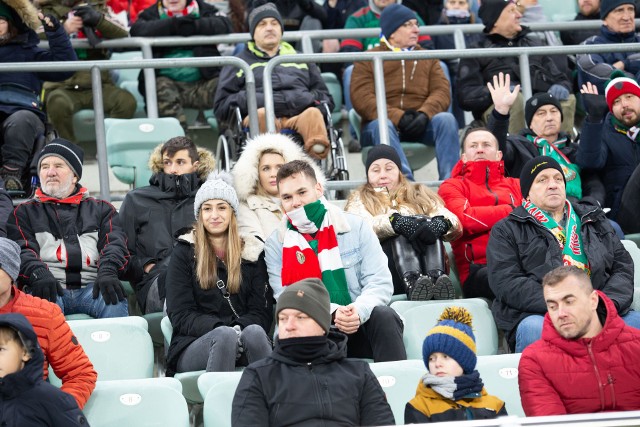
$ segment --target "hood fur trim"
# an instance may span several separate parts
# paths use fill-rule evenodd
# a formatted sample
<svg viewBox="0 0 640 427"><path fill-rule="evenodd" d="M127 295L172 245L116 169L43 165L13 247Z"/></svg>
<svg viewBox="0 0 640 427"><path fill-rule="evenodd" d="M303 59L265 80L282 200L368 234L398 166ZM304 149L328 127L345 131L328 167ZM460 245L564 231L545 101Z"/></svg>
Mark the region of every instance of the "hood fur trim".
<svg viewBox="0 0 640 427"><path fill-rule="evenodd" d="M205 181L207 177L215 168L215 158L212 152L202 147L197 147L199 164L197 170L198 175L202 181ZM154 174L163 171L163 165L161 151L160 151L164 143L158 145L151 154L148 162L148 166L153 173Z"/></svg>
<svg viewBox="0 0 640 427"><path fill-rule="evenodd" d="M251 262L255 262L258 260L264 249L264 242L263 242L255 236L250 234L241 234L240 237L244 243L241 256L244 259ZM195 243L194 232L193 230L188 233L181 235L177 239L183 241L192 245Z"/></svg>
<svg viewBox="0 0 640 427"><path fill-rule="evenodd" d="M38 16L38 12L35 6L28 0L3 0L4 3L14 10L25 25L35 31L39 29L42 25Z"/></svg>
<svg viewBox="0 0 640 427"><path fill-rule="evenodd" d="M311 164L316 174L318 182L325 188L326 183L326 179L323 172L315 161L305 154L302 148L287 136L280 134L270 134L266 133L257 136L249 140L246 144L240 157L233 168L232 173L234 176L235 187L240 201L246 201L247 197L256 193L257 186L259 181L258 168L260 157L265 150L270 149L279 152L283 157L286 163L295 160L304 160Z"/></svg>

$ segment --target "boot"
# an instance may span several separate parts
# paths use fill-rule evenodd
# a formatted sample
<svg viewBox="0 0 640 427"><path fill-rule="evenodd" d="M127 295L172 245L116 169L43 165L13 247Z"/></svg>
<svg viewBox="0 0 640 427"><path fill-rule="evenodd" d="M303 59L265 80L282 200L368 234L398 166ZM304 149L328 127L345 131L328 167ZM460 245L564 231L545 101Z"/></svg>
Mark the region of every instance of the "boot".
<svg viewBox="0 0 640 427"><path fill-rule="evenodd" d="M17 167L12 167L5 165L0 168L0 175L5 183L5 188L8 192L15 193L19 193L23 191L23 186L21 180L22 174L22 170Z"/></svg>
<svg viewBox="0 0 640 427"><path fill-rule="evenodd" d="M433 284L433 298L437 300L449 300L455 298L455 289L451 280L448 275L448 258L442 241L439 239L434 244L428 245L425 249L425 253L420 256L421 270L425 272L430 278Z"/></svg>
<svg viewBox="0 0 640 427"><path fill-rule="evenodd" d="M455 299L455 289L451 279L447 274L440 270L431 270L427 272L427 274L433 282L433 299L438 300L451 300Z"/></svg>
<svg viewBox="0 0 640 427"><path fill-rule="evenodd" d="M391 244L394 264L399 276L401 277L405 285L408 300L417 300L413 298L420 298L420 300L426 300L431 299L433 283L430 278L421 274L420 261L417 254L407 239L403 236L398 236L392 239Z"/></svg>

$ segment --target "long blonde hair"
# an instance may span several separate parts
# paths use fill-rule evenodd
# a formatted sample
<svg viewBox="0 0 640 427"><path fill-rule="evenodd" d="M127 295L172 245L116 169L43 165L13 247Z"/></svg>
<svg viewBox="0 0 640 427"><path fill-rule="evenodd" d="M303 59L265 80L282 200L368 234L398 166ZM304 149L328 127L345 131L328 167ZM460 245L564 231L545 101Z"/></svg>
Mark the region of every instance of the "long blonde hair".
<svg viewBox="0 0 640 427"><path fill-rule="evenodd" d="M202 220L202 209L198 219L194 225L194 241L196 264L196 275L201 288L205 290L215 288L218 280L217 267L219 258L215 255L215 250ZM238 233L237 221L235 214L232 210L226 237L225 260L221 260L225 263L227 270L227 288L230 294L234 294L239 292L242 280L241 269L241 256L243 243Z"/></svg>
<svg viewBox="0 0 640 427"><path fill-rule="evenodd" d="M355 191L359 194L362 202L367 211L374 216L385 213L391 207L390 203L396 202L398 208L403 205L414 211L415 214L422 214L429 215L440 206L444 204L443 200L433 191L424 185L408 181L404 174L399 172L399 181L395 190L390 193L388 197L383 193L375 191L375 188L368 182Z"/></svg>

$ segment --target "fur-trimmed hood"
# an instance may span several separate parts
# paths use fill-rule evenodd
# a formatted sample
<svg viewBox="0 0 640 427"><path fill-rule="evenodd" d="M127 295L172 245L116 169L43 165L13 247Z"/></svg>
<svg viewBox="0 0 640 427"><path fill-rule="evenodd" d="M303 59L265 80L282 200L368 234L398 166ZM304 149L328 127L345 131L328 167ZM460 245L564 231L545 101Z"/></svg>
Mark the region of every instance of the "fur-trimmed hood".
<svg viewBox="0 0 640 427"><path fill-rule="evenodd" d="M259 179L258 170L259 161L263 152L268 149L279 152L283 157L285 162L289 162L295 160L304 160L311 164L315 172L318 181L324 188L326 184L326 179L323 172L315 161L305 154L302 148L287 136L280 134L272 134L266 133L257 136L249 140L246 144L240 157L232 170L236 191L240 201L246 201L247 197L256 193L258 183Z"/></svg>
<svg viewBox="0 0 640 427"><path fill-rule="evenodd" d="M215 158L213 153L206 149L201 147L197 147L199 164L197 169L197 173L200 179L204 182L209 174L215 170ZM151 154L148 162L148 166L154 174L163 171L163 164L161 152L161 149L164 144L159 144Z"/></svg>
<svg viewBox="0 0 640 427"><path fill-rule="evenodd" d="M41 24L36 7L32 4L30 0L1 0L13 10L18 20L22 22L25 26L34 31L38 30ZM16 22L16 26L20 29L20 24Z"/></svg>
<svg viewBox="0 0 640 427"><path fill-rule="evenodd" d="M264 243L259 239L255 236L248 234L240 234L240 237L244 243L241 256L243 259L251 262L255 262L259 259L260 255L263 251L264 247ZM194 232L193 230L189 232L179 236L178 239L191 244L192 245L195 243Z"/></svg>

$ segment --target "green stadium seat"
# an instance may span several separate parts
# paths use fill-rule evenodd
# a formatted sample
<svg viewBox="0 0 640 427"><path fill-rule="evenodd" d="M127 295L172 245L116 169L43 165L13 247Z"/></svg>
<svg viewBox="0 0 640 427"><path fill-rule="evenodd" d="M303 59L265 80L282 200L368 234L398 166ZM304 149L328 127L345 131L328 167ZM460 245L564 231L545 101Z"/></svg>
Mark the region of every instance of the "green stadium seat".
<svg viewBox="0 0 640 427"><path fill-rule="evenodd" d="M138 77L140 72L140 68L135 68L133 69L121 69L117 70L117 78L114 82L117 86L124 89L123 84L126 82L135 82L137 87L138 81ZM142 51L127 51L125 52L115 52L111 54L110 60L137 60L143 58Z"/></svg>
<svg viewBox="0 0 640 427"><path fill-rule="evenodd" d="M525 417L521 404L518 380L518 367L521 353L514 353L512 354L490 355L478 356L477 370L478 370L488 393L499 398L505 402L507 413L512 416Z"/></svg>
<svg viewBox="0 0 640 427"><path fill-rule="evenodd" d="M369 366L379 381L387 397L387 401L391 407L397 425L404 425L404 413L406 404L415 396L416 389L422 376L426 373L426 369L422 361L412 360L404 361L370 363Z"/></svg>
<svg viewBox="0 0 640 427"><path fill-rule="evenodd" d="M334 73L326 72L321 74L325 84L329 91L334 102L334 108L332 112L332 120L334 125L337 125L341 121L342 117L342 101L343 97L342 92L342 87L338 79Z"/></svg>
<svg viewBox="0 0 640 427"><path fill-rule="evenodd" d="M85 143L95 143L96 139L95 128L95 115L93 109L85 109L75 112L72 118L72 122L75 140L74 142L78 144Z"/></svg>
<svg viewBox="0 0 640 427"><path fill-rule="evenodd" d="M224 373L207 373L201 376L198 382L202 392L207 391L204 401L203 414L204 427L231 427L231 416L233 399L241 376L241 372L228 372ZM268 420L264 420L264 425L268 425Z"/></svg>
<svg viewBox="0 0 640 427"><path fill-rule="evenodd" d="M564 0L560 1L556 0L538 0L538 4L542 6L544 12L549 21L570 21L574 19L578 11L577 5L577 1L571 0Z"/></svg>

